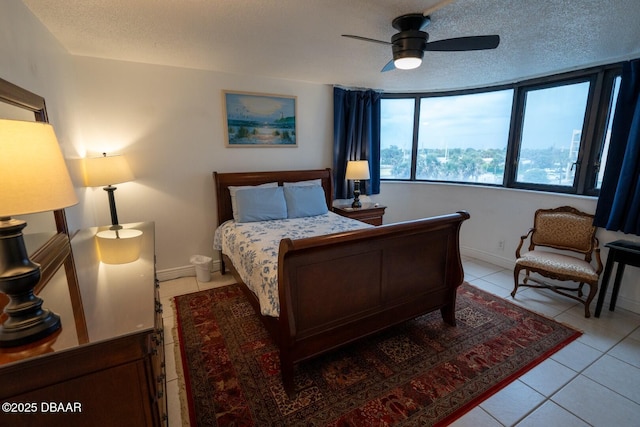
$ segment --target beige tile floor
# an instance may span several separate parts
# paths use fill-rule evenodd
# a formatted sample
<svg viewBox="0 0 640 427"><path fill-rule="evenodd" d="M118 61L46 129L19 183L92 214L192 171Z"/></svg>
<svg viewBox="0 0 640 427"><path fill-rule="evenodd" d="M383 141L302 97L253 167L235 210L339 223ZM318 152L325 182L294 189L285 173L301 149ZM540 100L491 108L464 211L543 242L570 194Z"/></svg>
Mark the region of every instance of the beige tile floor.
<svg viewBox="0 0 640 427"><path fill-rule="evenodd" d="M588 426L619 427L640 425L640 315L618 308L613 312L604 309L600 318L585 318L582 304L542 289L521 288L514 300L509 295L513 286L512 271L471 258L464 258L465 280L487 291L582 330L584 335L476 407L451 425L458 426L536 426ZM181 426L181 419L172 330L174 323L170 300L174 296L233 283L232 276L214 273L210 282L198 282L194 276L163 282L159 291L164 305L165 338L167 361L167 389L170 427ZM590 308L595 311L595 301Z"/></svg>

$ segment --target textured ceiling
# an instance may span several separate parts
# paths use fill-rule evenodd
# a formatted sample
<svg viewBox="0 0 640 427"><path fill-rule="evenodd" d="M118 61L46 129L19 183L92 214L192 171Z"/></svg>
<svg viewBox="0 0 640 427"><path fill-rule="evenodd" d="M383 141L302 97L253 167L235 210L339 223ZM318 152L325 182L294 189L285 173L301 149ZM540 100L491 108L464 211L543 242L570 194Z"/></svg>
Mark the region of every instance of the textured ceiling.
<svg viewBox="0 0 640 427"><path fill-rule="evenodd" d="M262 76L347 86L403 91L456 89L501 83L594 65L640 57L640 0L634 0L326 0L22 0L71 54L77 55ZM422 66L416 70L380 73L380 69L391 59L391 47L340 37L346 33L388 41L394 33L391 22L397 15L430 11L432 20L427 30L430 41L471 35L500 34L501 43L497 50L472 52L426 52Z"/></svg>

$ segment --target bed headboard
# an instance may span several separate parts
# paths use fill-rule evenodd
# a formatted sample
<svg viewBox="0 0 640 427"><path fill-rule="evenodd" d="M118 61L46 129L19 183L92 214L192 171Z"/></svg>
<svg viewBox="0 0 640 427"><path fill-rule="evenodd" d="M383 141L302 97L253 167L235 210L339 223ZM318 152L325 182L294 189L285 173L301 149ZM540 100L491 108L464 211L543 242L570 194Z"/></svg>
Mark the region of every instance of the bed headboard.
<svg viewBox="0 0 640 427"><path fill-rule="evenodd" d="M324 189L328 208L331 209L333 201L333 181L330 168L315 170L280 171L262 172L247 172L225 173L212 172L215 185L218 216L218 225L228 220L233 218L230 192L228 186L238 186L257 185L269 182L278 182L280 186L284 182L293 182L317 179L321 179L322 185Z"/></svg>

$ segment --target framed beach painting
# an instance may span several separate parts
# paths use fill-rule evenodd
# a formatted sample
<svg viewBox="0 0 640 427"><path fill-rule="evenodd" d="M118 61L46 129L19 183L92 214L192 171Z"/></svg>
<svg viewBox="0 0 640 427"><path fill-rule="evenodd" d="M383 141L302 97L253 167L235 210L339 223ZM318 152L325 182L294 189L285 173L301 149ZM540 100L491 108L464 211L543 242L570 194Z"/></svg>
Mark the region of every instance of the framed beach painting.
<svg viewBox="0 0 640 427"><path fill-rule="evenodd" d="M223 91L223 110L225 123L225 142L227 147L297 147L296 116L296 97L280 95L240 92Z"/></svg>

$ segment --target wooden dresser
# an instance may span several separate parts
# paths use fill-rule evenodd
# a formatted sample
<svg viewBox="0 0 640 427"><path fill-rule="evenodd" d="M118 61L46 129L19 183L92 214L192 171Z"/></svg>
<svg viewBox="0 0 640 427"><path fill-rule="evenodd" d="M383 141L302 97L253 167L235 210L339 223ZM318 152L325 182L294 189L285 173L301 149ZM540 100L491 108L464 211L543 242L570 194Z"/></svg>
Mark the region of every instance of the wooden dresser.
<svg viewBox="0 0 640 427"><path fill-rule="evenodd" d="M74 301L70 296L64 269L60 269L41 292L45 306L61 316L62 328L52 336L33 344L17 348L0 349L0 425L31 426L167 426L167 418L162 307L159 300L155 269L154 226L152 222L123 225L143 232L141 254L138 260L127 264L110 265L100 262L94 234L108 227L94 228L79 231L71 241L82 300ZM84 314L84 321L78 322L80 311Z"/></svg>

